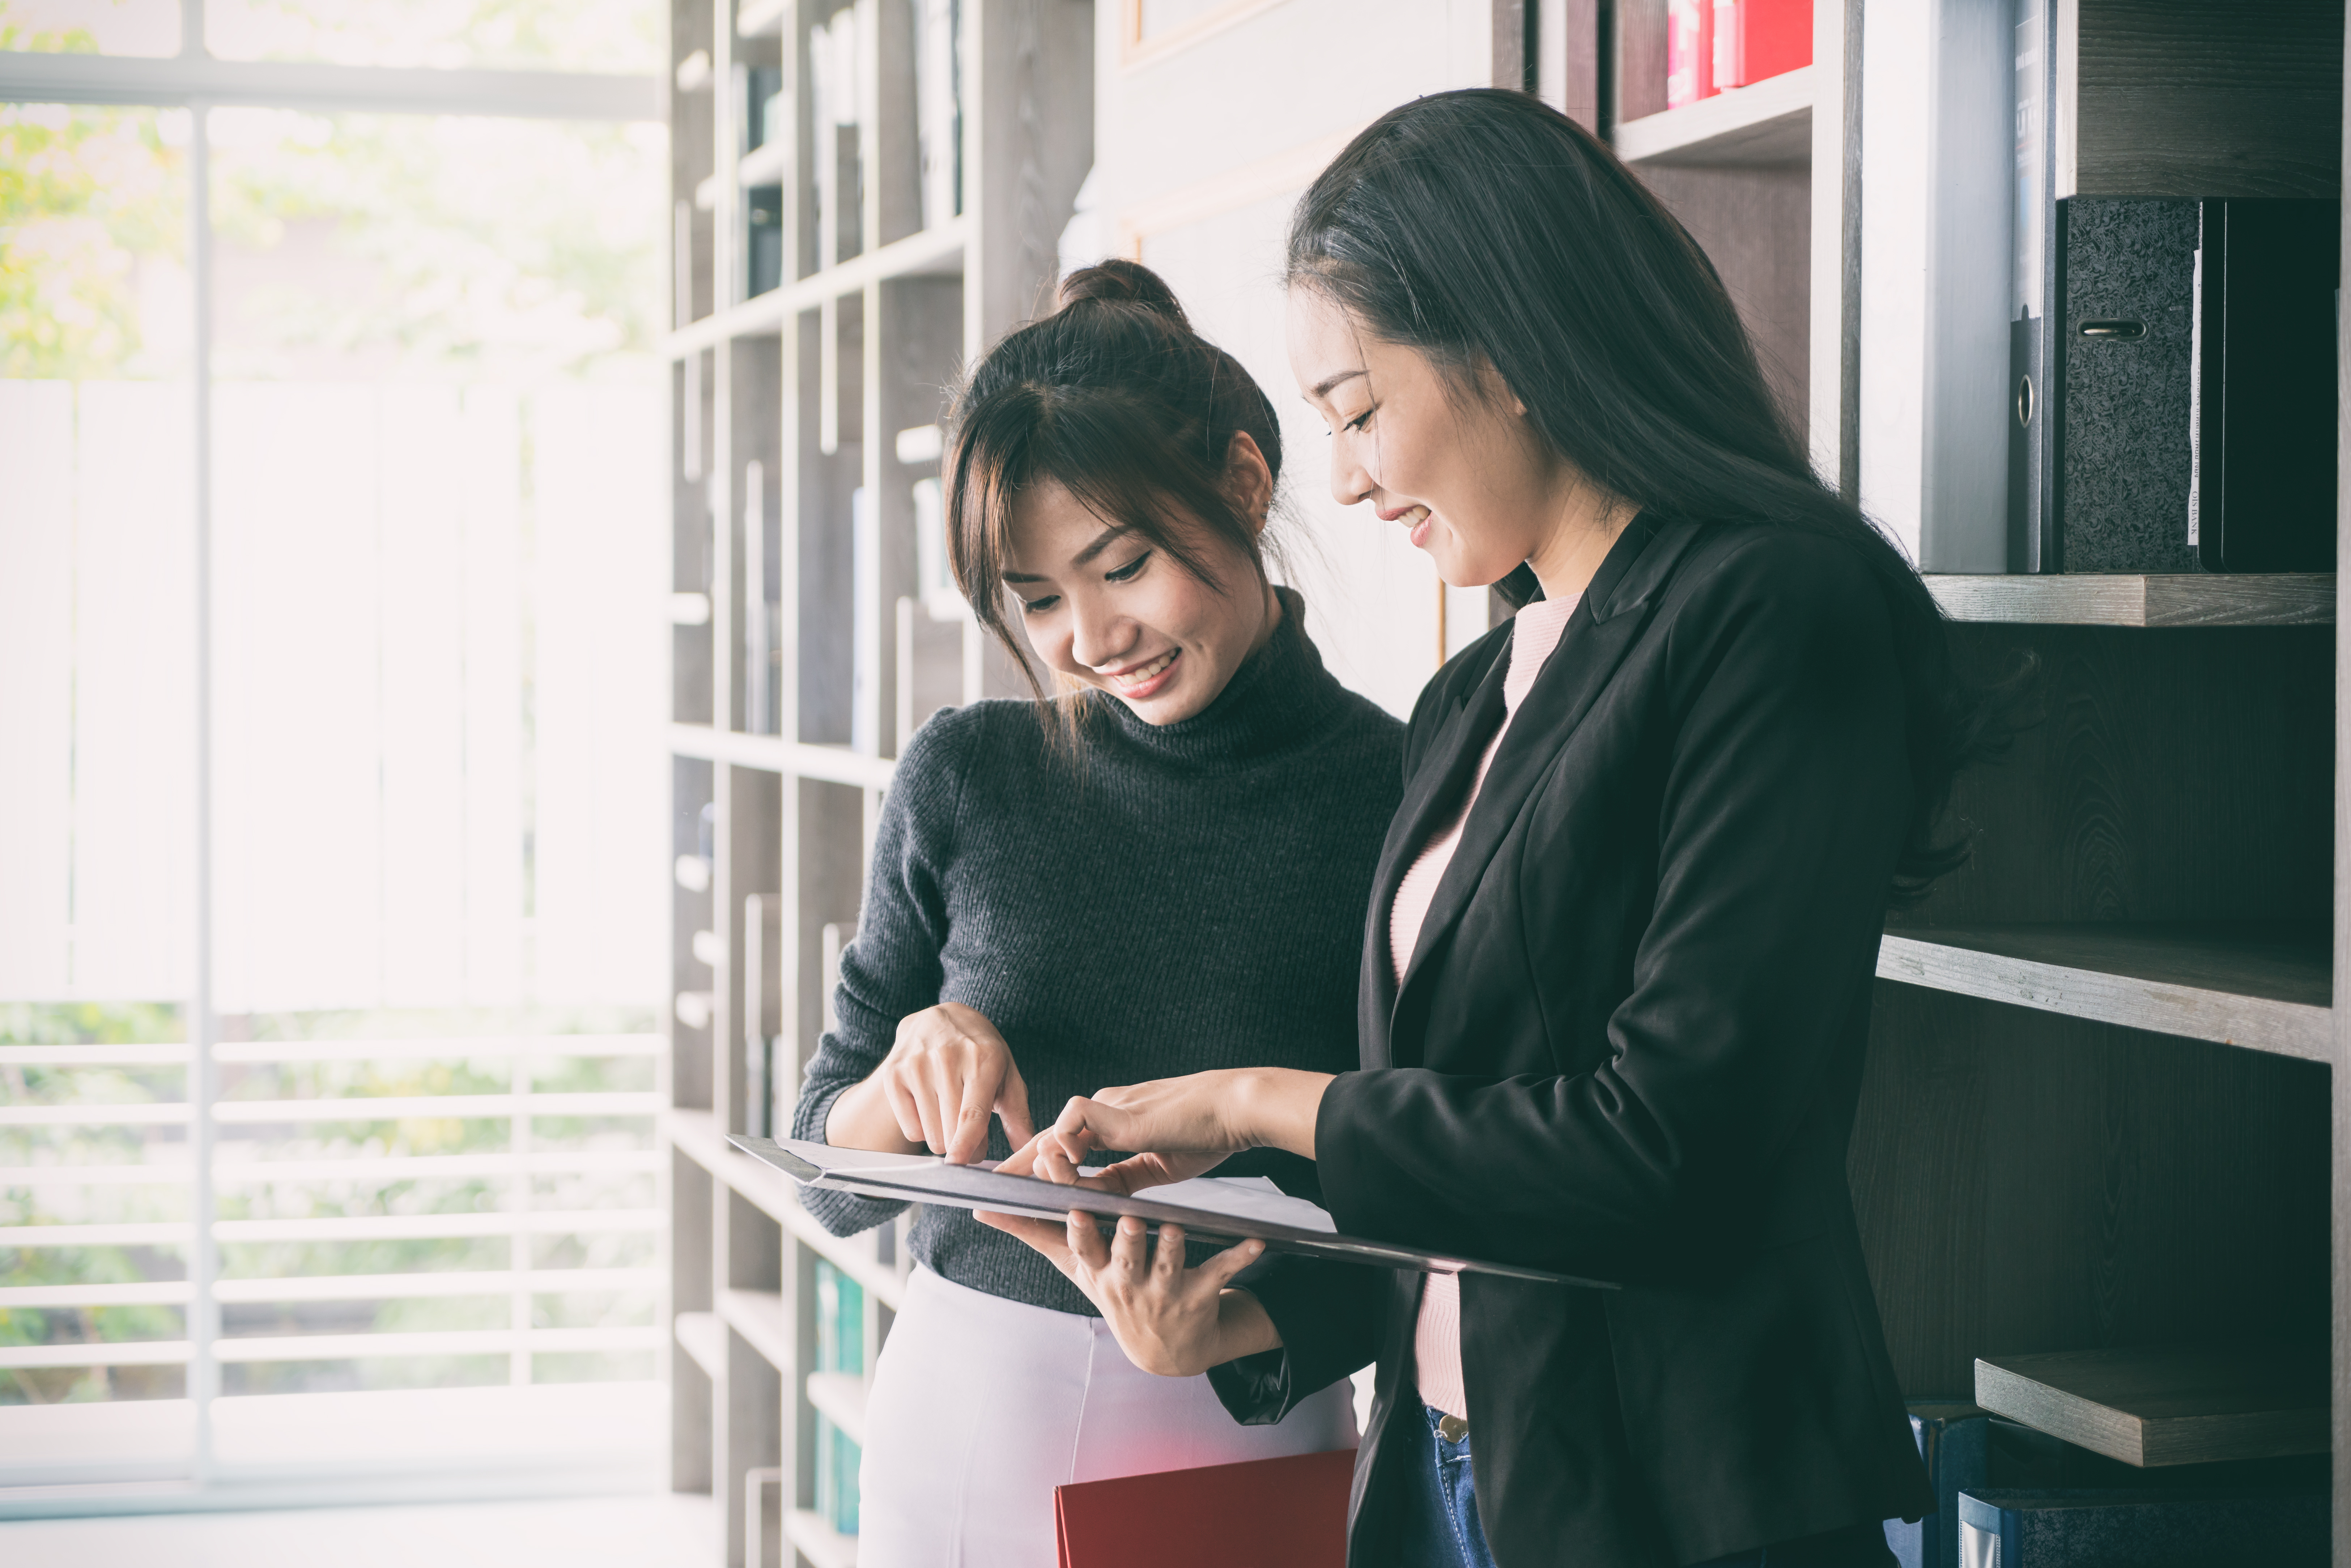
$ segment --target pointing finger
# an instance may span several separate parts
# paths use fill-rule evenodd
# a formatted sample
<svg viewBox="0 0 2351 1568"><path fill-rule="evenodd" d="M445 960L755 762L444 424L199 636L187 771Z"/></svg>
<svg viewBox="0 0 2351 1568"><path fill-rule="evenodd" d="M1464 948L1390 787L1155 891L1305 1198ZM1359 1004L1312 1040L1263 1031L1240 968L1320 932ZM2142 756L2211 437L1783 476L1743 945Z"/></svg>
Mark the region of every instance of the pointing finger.
<svg viewBox="0 0 2351 1568"><path fill-rule="evenodd" d="M1007 1053L1003 1058L1004 1072L996 1097L994 1109L1004 1124L1008 1140L1017 1146L1029 1141L1034 1134L1028 1089L1016 1064Z"/></svg>
<svg viewBox="0 0 2351 1568"><path fill-rule="evenodd" d="M985 1152L990 1111L998 1092L999 1076L984 1058L977 1069L963 1079L946 1155L950 1164L969 1164Z"/></svg>

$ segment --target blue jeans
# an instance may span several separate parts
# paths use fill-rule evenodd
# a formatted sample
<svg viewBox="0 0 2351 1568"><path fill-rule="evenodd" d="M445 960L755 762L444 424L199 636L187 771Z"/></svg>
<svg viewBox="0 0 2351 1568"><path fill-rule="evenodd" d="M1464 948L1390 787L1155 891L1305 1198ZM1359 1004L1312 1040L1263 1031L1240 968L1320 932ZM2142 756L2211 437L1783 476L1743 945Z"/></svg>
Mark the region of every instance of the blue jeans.
<svg viewBox="0 0 2351 1568"><path fill-rule="evenodd" d="M1416 1419L1409 1409L1397 1411L1395 1420L1406 1429L1401 1436L1416 1449L1409 1461L1416 1484L1406 1509L1403 1535L1404 1552L1395 1561L1417 1568L1496 1568L1478 1514L1468 1437L1450 1443L1437 1429L1443 1412L1423 1406Z"/></svg>
<svg viewBox="0 0 2351 1568"><path fill-rule="evenodd" d="M1497 1568L1478 1514L1468 1434L1457 1442L1446 1440L1437 1427L1444 1413L1423 1406L1420 1420L1401 1410L1392 1419L1405 1428L1400 1437L1416 1450L1407 1459L1416 1480L1402 1522L1402 1553L1394 1560L1411 1568ZM1699 1564L1696 1568L1778 1568L1783 1563L1808 1568L1817 1564L1892 1564L1879 1526L1868 1525L1800 1541L1740 1552Z"/></svg>

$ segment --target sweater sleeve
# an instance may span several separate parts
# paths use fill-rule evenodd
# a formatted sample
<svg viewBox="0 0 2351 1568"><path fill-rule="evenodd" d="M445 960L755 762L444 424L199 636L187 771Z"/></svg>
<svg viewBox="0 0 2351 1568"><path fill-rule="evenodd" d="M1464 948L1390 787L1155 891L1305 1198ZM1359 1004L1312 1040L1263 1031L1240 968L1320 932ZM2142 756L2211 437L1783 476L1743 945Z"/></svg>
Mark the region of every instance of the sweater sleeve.
<svg viewBox="0 0 2351 1568"><path fill-rule="evenodd" d="M838 1027L825 1033L803 1073L792 1125L795 1138L823 1143L831 1109L841 1095L871 1075L891 1051L900 1020L938 1002L943 978L942 954L947 937L946 876L971 731L985 721L984 710L975 707L938 713L912 738L894 772L879 828L856 936L841 953L840 982L833 994ZM881 1225L907 1206L805 1188L802 1204L831 1234L847 1236Z"/></svg>

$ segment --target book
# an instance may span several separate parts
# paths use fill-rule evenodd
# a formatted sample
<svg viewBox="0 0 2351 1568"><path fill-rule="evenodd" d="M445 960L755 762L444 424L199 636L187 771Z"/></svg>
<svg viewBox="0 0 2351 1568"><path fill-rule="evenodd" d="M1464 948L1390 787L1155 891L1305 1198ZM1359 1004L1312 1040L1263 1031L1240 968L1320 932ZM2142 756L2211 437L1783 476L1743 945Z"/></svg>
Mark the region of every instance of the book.
<svg viewBox="0 0 2351 1568"><path fill-rule="evenodd" d="M2054 329L2046 472L2053 476L2054 549L2043 558L2043 569L2076 572L2181 572L2199 570L2189 540L2194 283L2199 204L2189 199L2074 197L2058 203L2054 218L2060 236L2054 305L2047 326Z"/></svg>
<svg viewBox="0 0 2351 1568"><path fill-rule="evenodd" d="M1059 1568L1190 1568L1207 1563L1225 1568L1344 1568L1347 1511L1356 1451L1343 1450L1117 1478L1056 1487L1054 1498Z"/></svg>
<svg viewBox="0 0 2351 1568"><path fill-rule="evenodd" d="M914 11L915 96L922 220L925 227L938 227L962 213L963 108L962 23L963 0L908 0Z"/></svg>
<svg viewBox="0 0 2351 1568"><path fill-rule="evenodd" d="M862 1377L865 1371L863 1343L864 1301L862 1286L825 1260L819 1260L815 1266L818 1303L816 1365L812 1370L822 1373L845 1373Z"/></svg>
<svg viewBox="0 0 2351 1568"><path fill-rule="evenodd" d="M864 1294L862 1286L820 1258L814 1267L817 1303L815 1373L843 1373L861 1377L865 1374L864 1333ZM858 1531L860 1447L821 1413L817 1416L816 1511L838 1533L854 1536Z"/></svg>
<svg viewBox="0 0 2351 1568"><path fill-rule="evenodd" d="M754 183L747 180L744 199L745 256L744 292L747 298L769 291L781 283L783 268L783 191L780 183ZM738 65L734 69L738 156L749 162L749 155L779 141L783 137L789 103L780 68Z"/></svg>
<svg viewBox="0 0 2351 1568"><path fill-rule="evenodd" d="M859 25L861 6L845 7L809 30L808 51L813 148L811 175L815 199L819 267L828 267L862 252L863 173L861 136L863 113L862 36Z"/></svg>
<svg viewBox="0 0 2351 1568"><path fill-rule="evenodd" d="M852 1537L859 1533L861 1448L820 1413L816 1418L815 1511L837 1533Z"/></svg>
<svg viewBox="0 0 2351 1568"><path fill-rule="evenodd" d="M2229 199L2200 202L2195 272L2189 416L2190 464L2187 541L2205 571L2332 571L2335 569L2336 357L2341 214L2339 201L2307 199Z"/></svg>
<svg viewBox="0 0 2351 1568"><path fill-rule="evenodd" d="M781 895L770 893L747 894L744 905L742 985L742 1023L745 1057L744 1124L747 1133L766 1136L788 1125L797 1091L796 1075L788 1052L778 1054L781 1014L781 959L783 905Z"/></svg>
<svg viewBox="0 0 2351 1568"><path fill-rule="evenodd" d="M779 605L780 561L767 514L765 465L757 458L745 463L741 495L744 565L744 728L747 734L776 734L778 707L775 678L780 667L782 618Z"/></svg>
<svg viewBox="0 0 2351 1568"><path fill-rule="evenodd" d="M865 756L878 755L884 711L882 674L883 643L882 587L882 540L879 517L870 490L860 485L852 493L852 749Z"/></svg>
<svg viewBox="0 0 2351 1568"><path fill-rule="evenodd" d="M2210 1568L2214 1564L2257 1563L2268 1568L2319 1568L2329 1561L2330 1501L2324 1489L2305 1489L2289 1492L2067 1490L1962 1491L1958 1497L1959 1561L1975 1568L2083 1568L2086 1565L2127 1564L2131 1568Z"/></svg>
<svg viewBox="0 0 2351 1568"><path fill-rule="evenodd" d="M2007 564L2015 572L2325 571L2334 570L2335 298L2339 255L2339 203L2314 190L2304 170L2334 166L2339 115L2326 114L2323 139L2299 116L2237 83L2264 80L2322 44L2319 12L2192 7L2151 34L2134 10L2017 0L2014 28L2015 193L2011 287ZM2126 57L2163 91L2090 90ZM2146 197L2087 193L2116 189L2164 192ZM2230 69L2207 68L2217 50Z"/></svg>
<svg viewBox="0 0 2351 1568"><path fill-rule="evenodd" d="M959 620L964 612L964 601L953 576L948 550L942 481L935 476L915 481L911 489L915 528L918 596L934 621Z"/></svg>
<svg viewBox="0 0 2351 1568"><path fill-rule="evenodd" d="M1668 109L1687 107L1717 93L1712 76L1715 15L1714 0L1667 0L1667 69L1666 99Z"/></svg>
<svg viewBox="0 0 2351 1568"><path fill-rule="evenodd" d="M1140 1196L1126 1196L998 1172L993 1162L954 1166L936 1156L889 1155L796 1140L773 1140L729 1134L729 1144L788 1174L802 1185L890 1201L925 1203L1054 1219L1081 1209L1108 1226L1131 1214L1155 1231L1163 1223L1179 1225L1189 1239L1234 1242L1252 1239L1266 1241L1269 1249L1422 1271L1474 1272L1592 1289L1618 1289L1614 1282L1339 1234L1328 1213L1306 1199L1286 1195L1259 1177L1238 1182L1208 1176L1152 1187Z"/></svg>
<svg viewBox="0 0 2351 1568"><path fill-rule="evenodd" d="M1812 62L1813 0L1712 0L1711 83L1716 91L1744 86L1805 67Z"/></svg>
<svg viewBox="0 0 2351 1568"><path fill-rule="evenodd" d="M1914 1402L1908 1407L1910 1424L1938 1504L1937 1510L1916 1521L1888 1520L1885 1527L1888 1545L1902 1568L1958 1568L1956 1500L1960 1489L1988 1485L1989 1418L1980 1407L1959 1402Z"/></svg>
<svg viewBox="0 0 2351 1568"><path fill-rule="evenodd" d="M2049 310L2056 282L2051 224L2056 143L2053 130L2056 48L2053 0L2016 0L2013 89L2015 124L2010 314L2007 527L2008 570L2012 572L2056 571L2051 465L2053 453Z"/></svg>

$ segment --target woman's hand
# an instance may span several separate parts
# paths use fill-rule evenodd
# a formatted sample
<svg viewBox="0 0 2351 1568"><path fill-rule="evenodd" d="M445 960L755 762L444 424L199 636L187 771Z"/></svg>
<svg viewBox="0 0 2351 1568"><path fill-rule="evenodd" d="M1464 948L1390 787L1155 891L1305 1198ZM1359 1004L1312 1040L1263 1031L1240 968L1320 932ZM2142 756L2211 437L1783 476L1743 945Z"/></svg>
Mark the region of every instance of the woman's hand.
<svg viewBox="0 0 2351 1568"><path fill-rule="evenodd" d="M1035 1175L1069 1184L1088 1154L1102 1149L1134 1149L1165 1164L1168 1155L1224 1157L1241 1149L1270 1146L1313 1158L1315 1115L1332 1074L1270 1068L1207 1071L1135 1085L1107 1088L1093 1096L1072 1097L1053 1124L1038 1136L1033 1152ZM1102 1172L1102 1182L1131 1181L1123 1190L1149 1184L1143 1170L1120 1175L1137 1160L1128 1160Z"/></svg>
<svg viewBox="0 0 2351 1568"><path fill-rule="evenodd" d="M1177 1155L1139 1154L1089 1176L1081 1176L1074 1164L1057 1154L1052 1170L1040 1169L1037 1165L1046 1139L1041 1134L1023 1145L995 1168L1001 1174L1032 1175L1061 1183L1128 1196L1146 1187L1185 1181L1206 1174L1222 1163L1227 1155L1216 1153Z"/></svg>
<svg viewBox="0 0 2351 1568"><path fill-rule="evenodd" d="M943 1003L902 1019L891 1052L865 1081L839 1096L828 1115L824 1140L832 1146L943 1155L952 1164L972 1163L985 1153L990 1113L1003 1119L1008 1141L1018 1149L1033 1139L1026 1087L1006 1042L987 1017L960 1003Z"/></svg>
<svg viewBox="0 0 2351 1568"><path fill-rule="evenodd" d="M1262 1254L1265 1244L1253 1239L1219 1252L1192 1270L1185 1268L1182 1228L1163 1223L1155 1242L1146 1239L1144 1222L1131 1216L1119 1220L1114 1239L1105 1240L1093 1216L1072 1210L1065 1225L998 1213L977 1213L974 1218L1028 1243L1055 1264L1100 1310L1123 1352L1138 1368L1164 1376L1191 1376L1231 1359L1280 1346L1280 1336L1261 1305L1248 1291L1226 1288L1231 1278Z"/></svg>

